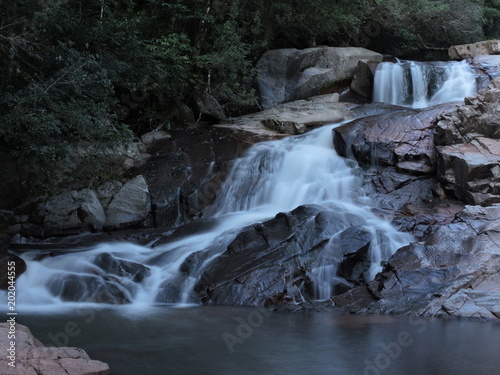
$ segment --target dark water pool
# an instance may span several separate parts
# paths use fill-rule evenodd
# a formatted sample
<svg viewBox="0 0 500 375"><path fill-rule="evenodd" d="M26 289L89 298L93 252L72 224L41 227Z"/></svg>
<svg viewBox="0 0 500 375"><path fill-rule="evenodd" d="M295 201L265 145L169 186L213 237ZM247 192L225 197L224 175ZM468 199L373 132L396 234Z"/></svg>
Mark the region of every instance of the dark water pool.
<svg viewBox="0 0 500 375"><path fill-rule="evenodd" d="M47 345L53 344L82 347L94 358L110 363L113 375L243 375L277 374L290 375L356 374L433 375L481 375L498 374L500 366L500 324L493 323L371 316L339 315L330 313L296 314L269 313L256 309L225 307L158 307L142 311L78 309L67 312L36 314L24 313L18 318L19 323L28 325L36 336Z"/></svg>

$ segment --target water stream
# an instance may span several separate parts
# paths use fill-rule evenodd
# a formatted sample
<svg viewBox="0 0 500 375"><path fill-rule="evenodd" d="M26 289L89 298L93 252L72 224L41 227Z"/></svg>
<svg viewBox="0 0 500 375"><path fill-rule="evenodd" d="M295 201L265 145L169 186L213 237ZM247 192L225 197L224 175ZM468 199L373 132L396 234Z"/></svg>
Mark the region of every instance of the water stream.
<svg viewBox="0 0 500 375"><path fill-rule="evenodd" d="M373 98L374 102L382 102L416 108L422 108L451 101L462 101L465 97L474 95L477 90L475 77L470 66L466 61L456 62L426 62L402 61L397 63L385 62L378 65L375 72Z"/></svg>
<svg viewBox="0 0 500 375"><path fill-rule="evenodd" d="M236 161L217 199L207 211L207 215L213 219L213 225L202 231L154 248L143 247L127 243L113 244L104 244L92 249L83 249L58 256L47 256L40 260L40 253L35 251L22 254L28 265L28 271L18 279L20 293L18 302L22 309L37 309L44 305L48 308L66 303L130 303L136 305L149 305L157 303L183 303L200 302L191 297L193 286L206 265L226 248L241 228L247 225L274 217L277 213L289 211L303 204L332 204L344 214L358 217L364 228L372 234L370 253L372 265L366 278L371 279L381 270L380 260L387 259L400 247L412 241L410 235L398 232L385 221L373 214L370 200L363 194L362 187L363 180L352 161L339 157L333 148L332 131L335 125L323 127L301 136L257 144L249 150L245 156ZM335 278L331 270L336 265L325 265L330 272L322 272L323 267L312 271L317 287L317 298L324 299L331 297ZM192 253L217 249L194 274L187 276L180 270L183 263ZM125 272L109 266L109 262L122 262L129 270ZM149 272L143 272L143 266L150 268ZM340 227L339 233L346 228Z"/></svg>

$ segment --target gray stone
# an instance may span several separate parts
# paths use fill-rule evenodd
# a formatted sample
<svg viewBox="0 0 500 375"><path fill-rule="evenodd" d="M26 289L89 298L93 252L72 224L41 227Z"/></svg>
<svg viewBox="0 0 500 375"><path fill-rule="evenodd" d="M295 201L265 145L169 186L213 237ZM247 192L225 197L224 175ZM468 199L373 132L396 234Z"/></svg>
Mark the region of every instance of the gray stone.
<svg viewBox="0 0 500 375"><path fill-rule="evenodd" d="M151 214L151 203L148 185L143 176L139 175L125 184L114 197L106 210L106 218L105 227L111 229L117 229L135 226L140 224Z"/></svg>
<svg viewBox="0 0 500 375"><path fill-rule="evenodd" d="M45 212L44 229L47 234L56 233L73 230L78 230L84 228L101 230L105 221L105 213L95 191L90 189L84 189L79 191L68 191L53 197L46 202L45 207Z"/></svg>
<svg viewBox="0 0 500 375"><path fill-rule="evenodd" d="M477 56L484 55L496 55L500 54L500 40L487 40L489 41L484 41L470 44L458 45L453 46L448 49L448 53L451 59L456 60L469 59Z"/></svg>
<svg viewBox="0 0 500 375"><path fill-rule="evenodd" d="M360 95L366 98L371 99L373 94L373 88L374 76L376 68L379 62L375 61L363 62L365 61L359 61L358 66L354 75L353 79L351 83L351 89Z"/></svg>
<svg viewBox="0 0 500 375"><path fill-rule="evenodd" d="M83 350L78 348L62 347L46 347L32 335L30 331L27 327L20 324L16 324L16 359L15 367L9 366L9 361L6 355L0 356L0 374L9 375L109 375L110 371L109 366L105 363L90 359L87 353ZM4 349L4 355L11 342L8 338L9 326L7 323L0 323L0 347Z"/></svg>
<svg viewBox="0 0 500 375"><path fill-rule="evenodd" d="M194 106L196 121L200 120L208 122L218 122L222 120L227 119L223 109L215 97L205 91L194 94Z"/></svg>
<svg viewBox="0 0 500 375"><path fill-rule="evenodd" d="M151 146L157 142L163 140L172 138L170 137L172 136L165 131L163 130L160 130L156 131L152 131L145 134L141 137L141 140L147 148Z"/></svg>
<svg viewBox="0 0 500 375"><path fill-rule="evenodd" d="M359 61L382 61L383 55L359 47L315 47L302 50L290 49L271 50L265 53L259 61L257 67L259 71L258 80L262 107L268 108L284 102L307 98L311 96L323 94L329 90L335 85L348 83L353 77Z"/></svg>
<svg viewBox="0 0 500 375"><path fill-rule="evenodd" d="M496 204L489 207L467 206L452 223L442 226L433 234L424 241L409 245L397 251L389 260L383 271L366 287L361 287L333 299L337 306L345 307L355 311L375 313L393 313L456 318L460 317L482 319L500 319L500 228L500 205ZM355 300L354 296L363 296ZM370 293L363 293L368 288Z"/></svg>
<svg viewBox="0 0 500 375"><path fill-rule="evenodd" d="M124 185L120 181L112 180L104 183L98 186L96 190L97 190L98 197L103 207L106 208L114 197L122 187Z"/></svg>

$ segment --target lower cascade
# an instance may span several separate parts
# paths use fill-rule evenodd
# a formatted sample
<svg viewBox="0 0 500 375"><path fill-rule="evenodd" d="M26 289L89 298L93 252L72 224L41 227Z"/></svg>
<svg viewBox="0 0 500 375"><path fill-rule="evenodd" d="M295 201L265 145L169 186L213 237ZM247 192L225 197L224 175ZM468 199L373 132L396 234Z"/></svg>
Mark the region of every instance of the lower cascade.
<svg viewBox="0 0 500 375"><path fill-rule="evenodd" d="M454 101L462 101L464 97L474 95L477 90L474 74L470 66L466 61L454 62L425 62L404 61L396 63L386 62L378 64L374 78L373 101L382 102L416 108L422 108L438 104Z"/></svg>
<svg viewBox="0 0 500 375"><path fill-rule="evenodd" d="M127 304L141 306L162 303L200 303L200 298L192 290L206 267L223 253L241 230L249 225L271 219L279 213L293 210L302 205L316 205L347 219L338 220L328 243L333 249L341 240L341 234L354 222L359 230L371 237L368 250L370 262L363 275L365 280L372 279L381 268L381 261L390 257L397 249L411 241L411 236L398 232L388 223L374 214L369 200L362 192L363 178L355 162L339 157L333 148L332 133L333 125L328 125L300 136L260 143L254 146L240 159L236 160L217 198L205 213L208 218L206 228L192 234L144 247L128 243L106 243L91 249L76 249L72 252L43 254L38 250L21 254L27 263L27 272L18 279L19 294L18 303L26 309L85 303ZM314 299L328 299L343 282L337 275L337 258L331 255L307 270L314 285ZM202 259L193 266L193 258ZM305 227L314 223L302 223Z"/></svg>

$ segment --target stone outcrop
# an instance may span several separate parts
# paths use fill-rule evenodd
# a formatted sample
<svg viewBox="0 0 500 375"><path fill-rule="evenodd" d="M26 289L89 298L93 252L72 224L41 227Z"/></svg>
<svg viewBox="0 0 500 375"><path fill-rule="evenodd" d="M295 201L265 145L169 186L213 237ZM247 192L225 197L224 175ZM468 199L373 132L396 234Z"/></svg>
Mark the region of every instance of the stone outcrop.
<svg viewBox="0 0 500 375"><path fill-rule="evenodd" d="M454 111L441 116L435 124L435 137L437 148L437 172L438 178L448 190L453 192L458 198L469 204L486 205L500 201L500 77L490 83L486 89L480 91L476 97L466 98L465 105L458 108Z"/></svg>
<svg viewBox="0 0 500 375"><path fill-rule="evenodd" d="M371 99L373 94L373 89L374 77L378 61L359 61L350 88L358 94L368 99Z"/></svg>
<svg viewBox="0 0 500 375"><path fill-rule="evenodd" d="M338 292L347 290L363 283L371 263L368 249L373 237L366 227L365 218L355 215L345 215L342 207L333 205L329 207L310 205L303 205L288 213L280 213L274 218L263 223L252 225L240 232L221 255L212 261L204 270L195 287L197 297L207 304L238 305L279 305L315 299L314 283L315 273L319 268L338 265L337 274L338 283L332 287ZM209 250L203 253L195 253L189 257L181 268L187 275L213 253ZM383 237L383 233L378 234Z"/></svg>
<svg viewBox="0 0 500 375"><path fill-rule="evenodd" d="M151 202L148 184L143 176L139 175L125 184L123 186L113 198L106 209L106 216L105 227L111 229L119 229L134 226L143 222L151 214Z"/></svg>
<svg viewBox="0 0 500 375"><path fill-rule="evenodd" d="M341 156L353 157L362 164L385 166L396 166L397 170L418 174L429 174L435 170L435 153L432 123L440 113L453 111L456 106L449 104L444 104L420 111L419 110L405 109L398 112L384 115L363 118L338 127L334 129L334 144L337 151Z"/></svg>
<svg viewBox="0 0 500 375"><path fill-rule="evenodd" d="M374 313L409 314L426 316L475 318L480 319L500 319L500 204L489 207L467 206L452 223L443 226L423 242L417 242L401 249L391 257L381 273L370 283L333 299L335 305L354 311Z"/></svg>
<svg viewBox="0 0 500 375"><path fill-rule="evenodd" d="M323 94L332 89L336 85L349 83L353 76L359 61L382 61L383 55L359 47L323 47L305 48L304 50L290 49L271 50L265 53L259 61L257 67L259 71L258 80L262 107L268 108L281 103L302 99L315 95Z"/></svg>
<svg viewBox="0 0 500 375"><path fill-rule="evenodd" d="M106 218L103 208L97 196L96 192L90 189L85 189L78 191L67 191L48 200L45 207L44 229L46 234L52 234L87 226L93 230L98 230L102 229Z"/></svg>
<svg viewBox="0 0 500 375"><path fill-rule="evenodd" d="M451 59L454 60L470 59L471 58L482 55L495 55L500 54L500 40L489 40L471 44L459 45L452 46L448 49L448 53Z"/></svg>
<svg viewBox="0 0 500 375"><path fill-rule="evenodd" d="M62 347L46 347L32 335L29 329L25 326L16 323L15 337L15 367L9 366L8 349L12 340L8 339L9 327L8 323L0 323L0 344L3 354L0 358L0 373L7 375L104 375L110 374L109 366L102 362L90 359L86 352L80 348Z"/></svg>
<svg viewBox="0 0 500 375"><path fill-rule="evenodd" d="M194 110L195 120L200 120L208 122L218 122L225 119L226 117L223 109L219 103L216 98L209 93L205 92L200 92L194 94Z"/></svg>

